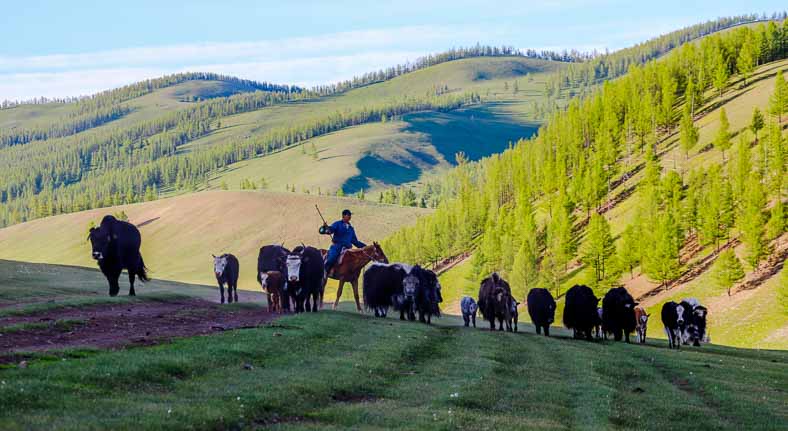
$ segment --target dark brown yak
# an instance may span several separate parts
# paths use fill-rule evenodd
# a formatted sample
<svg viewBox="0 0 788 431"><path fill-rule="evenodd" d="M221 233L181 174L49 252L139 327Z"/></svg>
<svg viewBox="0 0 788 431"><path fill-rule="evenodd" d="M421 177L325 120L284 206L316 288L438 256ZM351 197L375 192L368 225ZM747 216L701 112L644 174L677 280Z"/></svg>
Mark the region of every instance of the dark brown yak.
<svg viewBox="0 0 788 431"><path fill-rule="evenodd" d="M499 321L499 330L503 332L504 323L507 331L512 332L512 322L511 305L513 300L511 294L511 289L508 283L500 277L497 273L493 273L490 277L484 279L481 283L478 300L479 309L484 319L489 321L491 331L495 331L495 323L497 318Z"/></svg>
<svg viewBox="0 0 788 431"><path fill-rule="evenodd" d="M358 284L358 280L362 270L370 261L382 263L388 263L388 260L381 247L376 241L372 244L361 248L346 250L338 263L334 265L332 272L329 278L334 279L339 281L336 299L332 307L336 309L342 294L344 284L348 282L352 285L355 302L358 311L362 311L359 298ZM320 251L324 259L328 251L322 248Z"/></svg>

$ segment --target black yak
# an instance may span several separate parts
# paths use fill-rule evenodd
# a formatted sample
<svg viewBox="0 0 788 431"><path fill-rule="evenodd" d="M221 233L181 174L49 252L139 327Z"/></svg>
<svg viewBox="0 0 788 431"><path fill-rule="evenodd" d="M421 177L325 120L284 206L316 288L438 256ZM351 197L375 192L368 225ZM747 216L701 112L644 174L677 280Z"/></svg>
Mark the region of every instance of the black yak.
<svg viewBox="0 0 788 431"><path fill-rule="evenodd" d="M140 252L141 236L137 227L130 223L118 219L108 214L102 220L98 228L92 227L88 236L92 247L92 256L97 262L100 269L107 279L109 284L109 295L115 297L119 291L119 278L124 268L128 271L130 287L128 296L135 296L134 282L135 276L144 282L148 281L147 270Z"/></svg>
<svg viewBox="0 0 788 431"><path fill-rule="evenodd" d="M609 290L603 298L602 329L605 333L611 333L616 341L621 341L622 334L628 344L630 341L629 334L635 330L637 325L635 313L635 308L637 303L624 287L617 287Z"/></svg>
<svg viewBox="0 0 788 431"><path fill-rule="evenodd" d="M594 294L590 287L583 285L575 285L567 291L565 298L565 305L563 317L563 322L566 328L572 329L574 338L585 338L590 341L593 340L593 330L600 322L597 307L599 300Z"/></svg>
<svg viewBox="0 0 788 431"><path fill-rule="evenodd" d="M549 329L554 320L556 305L554 298L548 290L543 288L534 288L529 291L526 299L529 316L536 329L536 334L540 334L543 328L545 336L549 336Z"/></svg>
<svg viewBox="0 0 788 431"><path fill-rule="evenodd" d="M237 288L237 284L239 276L239 261L233 254L223 254L220 256L213 256L214 260L214 273L219 286L220 296L220 301L223 305L225 301L224 292L224 285L227 284L227 302L232 303L233 301L238 302Z"/></svg>
<svg viewBox="0 0 788 431"><path fill-rule="evenodd" d="M318 249L308 246L298 246L286 257L287 291L287 295L295 302L295 312L311 311L316 313L322 296L325 275L322 255ZM310 296L313 302L310 309Z"/></svg>
<svg viewBox="0 0 788 431"><path fill-rule="evenodd" d="M363 272L363 294L364 304L367 309L373 310L376 317L386 317L389 308L399 302L403 304L406 300L403 288L403 281L411 267L400 264L395 264L373 263ZM412 299L415 295L415 286L412 286L413 292L409 292ZM404 321L404 312L401 312L401 317ZM400 305L400 309L404 310L404 306Z"/></svg>
<svg viewBox="0 0 788 431"><path fill-rule="evenodd" d="M415 303L415 307L418 312L420 322L430 324L432 316L440 317L440 310L439 305L442 301L441 286L436 274L432 271L416 265L411 270L411 274L418 276L418 283L416 287Z"/></svg>
<svg viewBox="0 0 788 431"><path fill-rule="evenodd" d="M483 317L490 322L490 327L491 331L495 330L495 326L496 318L499 322L499 330L502 332L505 324L507 331L512 332L511 317L511 290L509 284L496 273L494 273L489 277L485 278L481 283L479 292L478 305Z"/></svg>
<svg viewBox="0 0 788 431"><path fill-rule="evenodd" d="M661 310L661 318L669 343L669 348L679 349L681 344L682 334L685 328L686 322L690 312L686 309L684 305L671 301L664 304Z"/></svg>

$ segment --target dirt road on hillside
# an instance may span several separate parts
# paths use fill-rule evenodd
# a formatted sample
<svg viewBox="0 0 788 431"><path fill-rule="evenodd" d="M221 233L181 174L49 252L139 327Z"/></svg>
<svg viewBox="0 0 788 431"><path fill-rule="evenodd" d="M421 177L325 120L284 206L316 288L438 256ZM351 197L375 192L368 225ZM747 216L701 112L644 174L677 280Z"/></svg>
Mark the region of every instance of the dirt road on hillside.
<svg viewBox="0 0 788 431"><path fill-rule="evenodd" d="M14 352L45 351L81 347L115 348L133 345L152 345L168 341L174 337L204 335L234 329L259 326L272 320L278 315L266 312L264 307L236 308L199 299L174 299L146 302L61 308L27 315L0 318L0 362L13 361Z"/></svg>

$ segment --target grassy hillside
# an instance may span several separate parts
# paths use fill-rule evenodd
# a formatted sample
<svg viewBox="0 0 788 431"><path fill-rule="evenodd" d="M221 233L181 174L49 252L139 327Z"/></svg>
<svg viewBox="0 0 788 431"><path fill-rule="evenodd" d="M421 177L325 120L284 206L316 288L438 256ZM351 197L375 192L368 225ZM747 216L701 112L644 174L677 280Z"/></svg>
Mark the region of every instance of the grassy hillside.
<svg viewBox="0 0 788 431"><path fill-rule="evenodd" d="M380 239L401 226L413 223L418 216L429 212L416 208L406 208L339 198L268 192L247 192L214 191L193 194L139 204L87 211L31 221L0 230L0 258L34 262L63 264L96 267L90 256L90 245L85 239L89 223L93 221L98 223L105 214L125 211L131 222L139 226L143 238L142 253L152 278L214 285L211 254L230 252L239 258L241 269L240 289L258 290L255 279L257 252L262 245L284 242L290 248L303 243L325 248L330 244L328 237L318 235L317 230L321 222L314 208L317 203L327 218L336 219L344 207L354 211L354 223L361 239L368 242Z"/></svg>

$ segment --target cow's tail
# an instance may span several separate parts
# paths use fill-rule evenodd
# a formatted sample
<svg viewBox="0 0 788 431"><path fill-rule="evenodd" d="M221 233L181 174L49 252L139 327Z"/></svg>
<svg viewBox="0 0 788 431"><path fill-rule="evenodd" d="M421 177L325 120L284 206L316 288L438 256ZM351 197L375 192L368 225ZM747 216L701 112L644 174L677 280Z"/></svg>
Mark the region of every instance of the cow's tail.
<svg viewBox="0 0 788 431"><path fill-rule="evenodd" d="M139 265L137 272L137 275L139 279L143 282L151 281L147 274L148 269L145 265L142 257L140 254Z"/></svg>

